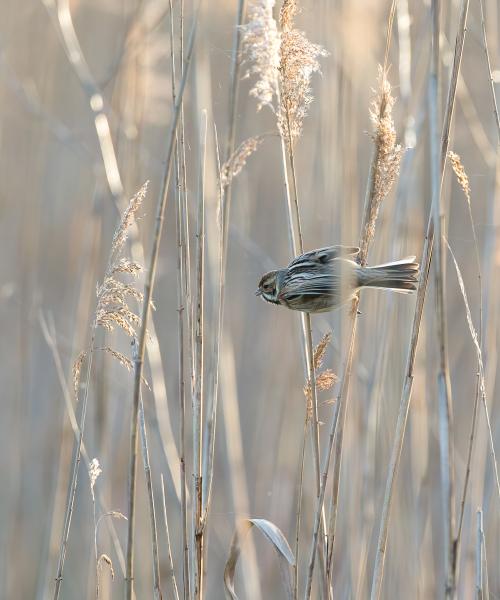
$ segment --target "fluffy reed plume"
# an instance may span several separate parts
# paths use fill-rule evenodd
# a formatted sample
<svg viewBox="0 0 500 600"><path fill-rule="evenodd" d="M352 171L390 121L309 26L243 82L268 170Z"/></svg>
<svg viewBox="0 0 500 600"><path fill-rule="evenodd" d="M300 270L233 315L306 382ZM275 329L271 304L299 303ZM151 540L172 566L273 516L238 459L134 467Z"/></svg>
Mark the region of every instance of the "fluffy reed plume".
<svg viewBox="0 0 500 600"><path fill-rule="evenodd" d="M136 331L135 327L140 325L140 317L129 307L128 303L132 298L140 304L143 299L143 294L133 284L124 282L116 277L120 275L128 275L135 278L143 268L138 264L121 255L127 238L129 230L144 199L147 191L148 182L146 182L130 201L122 216L120 223L113 237L111 255L102 284L97 289L96 324L111 332L117 325L131 338L136 338ZM124 366L130 370L130 361L120 353L107 347L104 349L113 356Z"/></svg>
<svg viewBox="0 0 500 600"><path fill-rule="evenodd" d="M379 66L379 82L377 94L370 109L370 115L374 128L373 138L376 156L373 166L373 175L371 183L369 213L365 219L365 229L363 237L363 245L366 249L373 239L378 212L382 201L387 195L399 173L400 165L403 152L402 146L396 143L396 132L392 112L395 100L391 92L391 86L383 69Z"/></svg>
<svg viewBox="0 0 500 600"><path fill-rule="evenodd" d="M246 164L247 159L255 152L264 139L264 135L257 135L242 142L238 147L231 155L226 162L222 165L220 179L222 187L229 185L233 178L237 176L242 170Z"/></svg>
<svg viewBox="0 0 500 600"><path fill-rule="evenodd" d="M278 116L278 125L282 136L291 144L301 134L303 121L307 114L308 108L313 100L310 83L312 74L320 71L319 57L328 55L327 51L321 46L310 42L302 31L295 28L294 19L298 11L297 0L284 0L280 13L279 19L281 35L279 73L280 89L280 104Z"/></svg>
<svg viewBox="0 0 500 600"><path fill-rule="evenodd" d="M248 7L248 23L243 26L242 51L248 58L251 65L248 69L245 76L256 76L257 80L250 91L250 95L256 97L258 104L257 111L264 106L269 106L274 111L273 99L278 93L278 70L280 62L280 35L277 29L277 25L273 15L274 0L252 0Z"/></svg>
<svg viewBox="0 0 500 600"><path fill-rule="evenodd" d="M272 13L275 0L252 0L248 10L248 22L243 28L243 37L242 50L251 64L246 76L255 75L258 79L249 94L258 98L258 111L264 106L268 106L277 113L279 130L282 136L289 143L298 137L302 130L302 124L309 106L313 99L310 84L312 74L321 71L318 58L329 54L321 46L310 42L302 31L295 28L294 19L298 11L296 0L285 0L281 8L279 20L280 32Z"/></svg>
<svg viewBox="0 0 500 600"><path fill-rule="evenodd" d="M93 354L97 350L95 346L96 332L99 326L111 332L117 325L123 329L129 337L135 338L135 326L139 325L141 320L128 306L128 301L132 298L140 302L143 295L132 285L121 281L115 277L120 274L137 275L141 267L122 256L129 230L146 195L148 181L131 200L122 217L113 237L110 255L102 284L97 287L97 303L95 317L92 323L90 344L86 354L88 358L85 391L78 425L79 431L72 463L72 472L65 510L64 525L61 538L54 596L55 600L59 597L74 505L78 481L78 467L81 455L88 402ZM101 468L95 458L90 465L89 473L93 503L95 559L96 563L96 596L99 597L99 569L98 565L96 508L94 494L94 487ZM80 374L85 353L81 353L75 363L73 370L73 383L75 396L78 395ZM121 354L116 352L112 355L116 358Z"/></svg>
<svg viewBox="0 0 500 600"><path fill-rule="evenodd" d="M326 369L320 372L321 366L322 368L325 353L332 336L330 331L323 336L318 344L314 349L313 354L313 364L316 376L315 379L317 389L322 391L331 389L338 379L331 369ZM304 387L304 394L306 397L309 407L311 407L312 401L312 391L310 377ZM309 418L311 416L309 409L308 411Z"/></svg>

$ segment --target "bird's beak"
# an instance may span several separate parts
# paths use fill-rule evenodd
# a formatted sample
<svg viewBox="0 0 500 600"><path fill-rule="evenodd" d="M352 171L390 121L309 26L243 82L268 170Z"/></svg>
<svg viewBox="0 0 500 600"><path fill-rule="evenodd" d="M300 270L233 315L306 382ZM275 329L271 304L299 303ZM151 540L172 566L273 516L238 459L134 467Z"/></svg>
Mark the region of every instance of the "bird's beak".
<svg viewBox="0 0 500 600"><path fill-rule="evenodd" d="M255 293L256 296L261 296L263 292L262 289L261 290L260 288L256 290Z"/></svg>

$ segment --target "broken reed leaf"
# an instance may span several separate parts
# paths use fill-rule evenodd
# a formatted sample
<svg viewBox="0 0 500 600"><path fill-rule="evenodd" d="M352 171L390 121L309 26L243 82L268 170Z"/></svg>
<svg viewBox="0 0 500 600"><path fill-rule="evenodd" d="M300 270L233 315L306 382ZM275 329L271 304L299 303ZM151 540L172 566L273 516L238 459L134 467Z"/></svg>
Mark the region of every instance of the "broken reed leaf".
<svg viewBox="0 0 500 600"><path fill-rule="evenodd" d="M135 216L143 201L146 195L149 181L146 181L140 189L131 199L128 206L123 213L121 221L114 234L112 242L111 255L113 255L123 247L128 235L128 231L134 220Z"/></svg>
<svg viewBox="0 0 500 600"><path fill-rule="evenodd" d="M97 562L97 566L99 570L102 570L102 565L103 563L107 564L110 570L111 576L114 581L115 575L115 573L113 568L113 564L111 559L108 555L103 553L104 554L101 554Z"/></svg>
<svg viewBox="0 0 500 600"><path fill-rule="evenodd" d="M73 365L72 374L73 388L75 401L78 401L78 396L80 384L81 369L87 353L83 350L78 356Z"/></svg>
<svg viewBox="0 0 500 600"><path fill-rule="evenodd" d="M257 110L260 110L263 106L267 106L276 111L273 102L278 93L278 70L280 59L279 51L280 45L280 36L273 14L274 0L251 0L247 9L248 18L247 23L242 26L242 53L250 64L245 76L256 76L256 81L249 94L257 99Z"/></svg>
<svg viewBox="0 0 500 600"><path fill-rule="evenodd" d="M221 173L220 177L222 186L226 186L230 184L233 178L237 176L243 169L249 156L255 152L264 139L263 134L249 138L242 142L225 163L221 166Z"/></svg>
<svg viewBox="0 0 500 600"><path fill-rule="evenodd" d="M460 156L452 151L448 151L448 157L453 170L456 176L458 183L462 189L464 193L469 204L471 204L471 190L469 180L464 167L461 161Z"/></svg>
<svg viewBox="0 0 500 600"><path fill-rule="evenodd" d="M280 14L281 39L279 69L280 99L281 103L278 115L278 126L281 134L288 144L293 144L294 140L299 137L302 131L303 120L307 116L308 108L313 100L311 88L311 78L313 73L320 72L319 58L329 55L327 51L320 45L310 42L306 37L305 33L295 28L294 18L298 11L296 0L284 1Z"/></svg>
<svg viewBox="0 0 500 600"><path fill-rule="evenodd" d="M122 513L121 512L112 510L106 513L100 515L97 521L96 527L98 528L101 520L108 517L115 518L122 520L128 521L128 518Z"/></svg>
<svg viewBox="0 0 500 600"><path fill-rule="evenodd" d="M102 516L110 516L114 518L122 519L127 521L128 520L126 516L122 513L118 511L111 511Z"/></svg>
<svg viewBox="0 0 500 600"><path fill-rule="evenodd" d="M287 598L292 598L292 580L290 571L290 567L296 564L295 557L282 531L273 523L265 519L249 518L238 520L233 537L229 554L224 571L224 583L226 596L233 600L238 600L234 585L234 578L237 562L241 553L242 545L247 534L251 528L255 526L273 546L280 558L280 568L284 585L285 585Z"/></svg>
<svg viewBox="0 0 500 600"><path fill-rule="evenodd" d="M377 92L370 109L370 117L374 126L373 141L375 148L376 156L373 174L373 179L368 217L367 218L363 235L362 254L363 256L374 236L377 217L381 203L390 191L395 180L399 174L401 159L404 151L400 144L396 144L396 131L392 111L395 101L386 73L379 65L379 72L378 79L379 83Z"/></svg>

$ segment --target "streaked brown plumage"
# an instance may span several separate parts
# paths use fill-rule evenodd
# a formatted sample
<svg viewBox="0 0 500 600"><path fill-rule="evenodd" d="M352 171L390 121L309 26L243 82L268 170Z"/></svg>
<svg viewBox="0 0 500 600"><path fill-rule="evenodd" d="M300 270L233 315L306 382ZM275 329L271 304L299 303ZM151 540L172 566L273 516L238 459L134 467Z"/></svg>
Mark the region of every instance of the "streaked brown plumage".
<svg viewBox="0 0 500 600"><path fill-rule="evenodd" d="M420 267L413 256L397 261L371 267L363 267L354 260L359 252L359 248L346 246L331 246L308 252L297 257L285 268L266 273L261 279L256 294L268 302L284 306L293 310L312 313L335 310L351 300L360 288L365 287L383 288L405 293L415 291Z"/></svg>

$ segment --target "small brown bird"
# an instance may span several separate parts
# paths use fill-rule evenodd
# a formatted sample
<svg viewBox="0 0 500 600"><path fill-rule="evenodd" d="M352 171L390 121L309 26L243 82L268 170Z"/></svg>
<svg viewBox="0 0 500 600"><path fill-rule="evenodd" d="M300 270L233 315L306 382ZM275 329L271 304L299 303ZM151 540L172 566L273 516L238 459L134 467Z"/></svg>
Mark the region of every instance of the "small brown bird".
<svg viewBox="0 0 500 600"><path fill-rule="evenodd" d="M358 290L363 287L383 288L398 292L409 293L415 290L418 282L419 266L414 257L408 257L401 260L371 267L364 267L354 260L359 252L359 248L346 246L330 246L305 253L297 257L285 268L268 272L261 279L256 294L268 302L303 312L314 313L331 311L336 309L353 299Z"/></svg>

